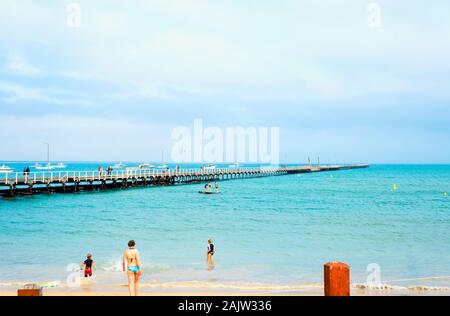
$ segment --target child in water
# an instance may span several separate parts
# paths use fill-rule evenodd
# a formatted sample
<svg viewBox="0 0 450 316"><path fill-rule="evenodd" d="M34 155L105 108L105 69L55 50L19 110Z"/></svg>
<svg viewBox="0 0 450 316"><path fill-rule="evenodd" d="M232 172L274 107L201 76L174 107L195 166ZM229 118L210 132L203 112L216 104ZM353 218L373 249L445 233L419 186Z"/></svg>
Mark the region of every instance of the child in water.
<svg viewBox="0 0 450 316"><path fill-rule="evenodd" d="M92 277L92 274L93 268L96 268L94 261L92 259L92 254L88 253L87 255L87 259L82 263L81 267L82 271L84 267L84 276L85 278L90 277Z"/></svg>

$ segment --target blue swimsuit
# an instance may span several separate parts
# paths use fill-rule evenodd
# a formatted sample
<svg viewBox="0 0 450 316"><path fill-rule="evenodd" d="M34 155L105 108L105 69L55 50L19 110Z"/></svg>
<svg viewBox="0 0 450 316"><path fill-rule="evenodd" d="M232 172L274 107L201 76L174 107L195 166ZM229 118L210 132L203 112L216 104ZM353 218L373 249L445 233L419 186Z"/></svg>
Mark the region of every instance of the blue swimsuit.
<svg viewBox="0 0 450 316"><path fill-rule="evenodd" d="M137 273L140 269L139 266L130 266L132 267L128 267L128 271L133 273Z"/></svg>
<svg viewBox="0 0 450 316"><path fill-rule="evenodd" d="M140 269L140 267L136 265L137 266L128 266L128 271L132 273L137 273ZM130 261L133 262L133 260L136 258L130 258ZM132 248L129 249L132 250Z"/></svg>

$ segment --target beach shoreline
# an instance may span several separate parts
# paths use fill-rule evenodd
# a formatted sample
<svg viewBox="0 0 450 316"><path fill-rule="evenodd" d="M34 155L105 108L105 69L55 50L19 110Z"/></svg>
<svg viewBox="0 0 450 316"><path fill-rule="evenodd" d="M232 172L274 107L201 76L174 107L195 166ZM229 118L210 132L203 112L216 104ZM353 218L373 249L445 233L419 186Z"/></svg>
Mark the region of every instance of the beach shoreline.
<svg viewBox="0 0 450 316"><path fill-rule="evenodd" d="M191 291L193 292L185 291L175 292L141 292L139 296L149 297L172 296L185 296L187 297L192 296L196 297L215 296L225 297L244 296L321 296L318 294L281 294L267 293L263 294L259 293L226 292L201 292ZM128 291L94 291L90 292L86 291L70 292L47 290L43 292L43 296L67 297L88 296L98 297L107 296L105 297L114 296L129 296ZM10 291L0 292L0 296L17 296L17 291L12 290Z"/></svg>
<svg viewBox="0 0 450 316"><path fill-rule="evenodd" d="M211 296L229 297L238 296L242 297L249 296L324 296L324 289L322 285L304 285L303 289L299 288L291 290L257 289L253 288L245 290L236 288L176 287L154 287L143 285L140 290L139 296L192 296L196 297ZM351 296L450 296L450 288L416 286L408 287L393 287L385 285L378 288L372 287L366 287L360 284L351 284ZM43 296L130 296L126 284L114 285L95 285L91 284L78 287L63 287L42 288ZM9 286L0 288L0 296L17 296L17 290L22 286Z"/></svg>
<svg viewBox="0 0 450 316"><path fill-rule="evenodd" d="M164 292L158 291L156 292L141 292L138 296L149 297L179 297L206 297L210 296L229 297L244 297L248 296L269 297L287 296L292 297L324 296L323 293L317 293L313 292L309 293L264 293L244 292L206 292L190 291ZM43 296L56 297L102 297L129 296L128 291L124 290L120 291L75 291L47 290L43 290ZM409 291L395 291L387 292L383 291L377 292L352 291L350 296L449 296L449 293L434 291L417 291L413 292ZM6 291L0 291L0 297L5 296L17 296L17 290L10 290Z"/></svg>

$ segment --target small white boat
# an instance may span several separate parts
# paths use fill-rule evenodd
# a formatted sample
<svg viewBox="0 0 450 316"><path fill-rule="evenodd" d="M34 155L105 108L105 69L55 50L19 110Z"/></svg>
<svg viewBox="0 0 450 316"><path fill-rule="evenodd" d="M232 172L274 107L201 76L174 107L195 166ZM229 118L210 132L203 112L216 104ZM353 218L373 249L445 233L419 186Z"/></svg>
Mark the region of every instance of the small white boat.
<svg viewBox="0 0 450 316"><path fill-rule="evenodd" d="M209 164L211 165L202 166L202 170L212 170L216 169L216 165L213 164Z"/></svg>
<svg viewBox="0 0 450 316"><path fill-rule="evenodd" d="M38 163L36 163L34 167L38 170L52 170L56 167L54 166L52 166L50 160L50 144L46 143L43 144L47 145L47 164L44 166L42 166Z"/></svg>
<svg viewBox="0 0 450 316"><path fill-rule="evenodd" d="M123 169L126 165L121 162L119 163L118 163L112 166L112 168L117 169Z"/></svg>
<svg viewBox="0 0 450 316"><path fill-rule="evenodd" d="M10 166L3 165L1 166L0 167L0 173L10 173L14 171L14 168L8 167Z"/></svg>
<svg viewBox="0 0 450 316"><path fill-rule="evenodd" d="M230 168L239 168L240 166L240 164L236 163L237 164L233 164L228 167Z"/></svg>
<svg viewBox="0 0 450 316"><path fill-rule="evenodd" d="M155 166L148 163L143 163L139 165L138 168L142 170L146 170L155 168Z"/></svg>
<svg viewBox="0 0 450 316"><path fill-rule="evenodd" d="M164 152L162 149L161 154L161 163L157 166L154 168L159 169L165 170L169 169L167 165L167 164L164 163L165 159L164 161Z"/></svg>
<svg viewBox="0 0 450 316"><path fill-rule="evenodd" d="M51 165L52 164L48 164L44 166L35 166L35 169L40 170L52 170L56 167Z"/></svg>
<svg viewBox="0 0 450 316"><path fill-rule="evenodd" d="M55 168L57 168L62 169L68 167L63 163L62 162L58 163L59 164L52 166Z"/></svg>
<svg viewBox="0 0 450 316"><path fill-rule="evenodd" d="M198 193L203 194L218 194L221 192L207 191L198 191Z"/></svg>

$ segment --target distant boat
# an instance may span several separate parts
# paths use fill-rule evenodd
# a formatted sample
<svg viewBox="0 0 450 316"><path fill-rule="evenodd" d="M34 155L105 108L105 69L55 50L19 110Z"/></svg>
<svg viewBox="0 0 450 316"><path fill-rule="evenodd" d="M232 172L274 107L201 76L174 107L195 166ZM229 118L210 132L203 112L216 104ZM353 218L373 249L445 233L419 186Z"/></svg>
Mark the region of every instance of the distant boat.
<svg viewBox="0 0 450 316"><path fill-rule="evenodd" d="M55 166L53 166L49 164L48 164L44 166L39 165L34 167L36 168L34 169L41 170L51 170L55 169Z"/></svg>
<svg viewBox="0 0 450 316"><path fill-rule="evenodd" d="M230 168L239 168L240 166L240 164L236 163L237 164L233 164L228 167Z"/></svg>
<svg viewBox="0 0 450 316"><path fill-rule="evenodd" d="M123 169L126 165L121 162L119 163L118 163L112 166L112 168L117 169Z"/></svg>
<svg viewBox="0 0 450 316"><path fill-rule="evenodd" d="M164 163L164 152L162 149L161 154L161 164L160 164L154 168L158 169L169 169L167 165L167 164Z"/></svg>
<svg viewBox="0 0 450 316"><path fill-rule="evenodd" d="M60 169L68 167L63 163L62 162L58 163L59 164L52 166L55 168L59 168Z"/></svg>
<svg viewBox="0 0 450 316"><path fill-rule="evenodd" d="M10 166L3 165L1 166L0 167L0 173L10 173L14 171L14 168L8 167Z"/></svg>
<svg viewBox="0 0 450 316"><path fill-rule="evenodd" d="M211 165L202 166L202 170L212 170L216 169L216 165L213 164L209 164Z"/></svg>
<svg viewBox="0 0 450 316"><path fill-rule="evenodd" d="M148 163L143 163L139 165L138 168L142 170L146 170L155 168L155 166Z"/></svg>
<svg viewBox="0 0 450 316"><path fill-rule="evenodd" d="M38 163L35 164L35 169L40 170L51 170L55 168L55 166L52 166L50 162L50 144L46 143L43 144L47 145L47 164L44 166L42 166Z"/></svg>

